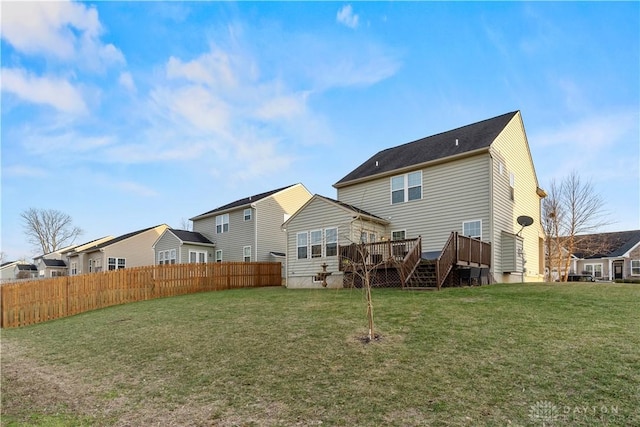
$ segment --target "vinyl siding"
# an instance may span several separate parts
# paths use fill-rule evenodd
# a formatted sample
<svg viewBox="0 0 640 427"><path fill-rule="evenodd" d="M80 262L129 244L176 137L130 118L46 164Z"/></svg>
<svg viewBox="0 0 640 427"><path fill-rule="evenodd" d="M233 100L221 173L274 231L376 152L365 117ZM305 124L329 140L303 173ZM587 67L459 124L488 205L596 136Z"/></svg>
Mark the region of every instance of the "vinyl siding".
<svg viewBox="0 0 640 427"><path fill-rule="evenodd" d="M296 184L269 197L261 200L255 203L256 211L257 238L255 247L252 247L253 254L251 259L263 262L272 261L271 252L286 252L286 233L281 229L285 219L292 215L312 197L305 187L300 184Z"/></svg>
<svg viewBox="0 0 640 427"><path fill-rule="evenodd" d="M189 254L190 251L202 252L206 252L206 256L207 262L214 262L214 254L215 250L210 246L196 245L187 243L183 243L180 247L178 253L179 263L190 263Z"/></svg>
<svg viewBox="0 0 640 427"><path fill-rule="evenodd" d="M481 220L483 240L490 240L489 226L490 176L489 169L490 159L487 153L446 163L441 163L422 169L422 199L391 205L391 177L385 177L338 189L338 200L350 204L390 221L389 231L406 230L406 238L422 237L423 252L441 250L453 230L462 232L462 223L466 221Z"/></svg>
<svg viewBox="0 0 640 427"><path fill-rule="evenodd" d="M538 184L520 113L517 113L498 136L492 145L491 150L493 161L493 226L494 255L500 253L501 249L500 236L503 231L515 234L522 228L517 224L517 216L528 215L534 219L534 224L523 229L521 234L523 241L526 263L526 270L525 281L543 280L544 272L540 249L541 239L545 239L541 224L541 200L537 193ZM509 190L509 172L514 172L515 182L514 201L510 201ZM494 256L495 263L492 269L498 274L503 271L500 258ZM521 281L520 277L505 276L501 277L495 276L498 281ZM504 176L499 175L499 161L504 162Z"/></svg>
<svg viewBox="0 0 640 427"><path fill-rule="evenodd" d="M338 267L338 256L302 259L297 259L297 233L338 227L338 245L345 245L351 243L350 233L353 214L334 204L316 197L308 205L286 224L287 248L287 287L295 288L310 287L321 288L321 283L313 282L313 276L322 271L322 264L327 263L327 271L333 274L326 279L330 287L342 287L342 275Z"/></svg>
<svg viewBox="0 0 640 427"><path fill-rule="evenodd" d="M108 271L108 258L125 258L126 261L125 268L153 265L155 264L155 253L152 246L160 236L168 227L167 225L162 225L129 238L104 247L102 254L102 271Z"/></svg>

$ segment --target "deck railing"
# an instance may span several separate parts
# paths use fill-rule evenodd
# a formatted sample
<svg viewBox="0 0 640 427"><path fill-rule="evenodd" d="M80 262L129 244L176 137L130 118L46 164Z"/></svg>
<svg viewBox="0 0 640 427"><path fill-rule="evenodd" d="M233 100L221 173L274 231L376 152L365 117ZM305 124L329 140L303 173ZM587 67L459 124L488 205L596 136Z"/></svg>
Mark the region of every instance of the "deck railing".
<svg viewBox="0 0 640 427"><path fill-rule="evenodd" d="M436 268L438 289L443 285L448 275L455 265L462 266L487 267L491 266L491 244L480 240L462 235L456 232L452 232L440 255L437 260L437 264Z"/></svg>
<svg viewBox="0 0 640 427"><path fill-rule="evenodd" d="M352 244L344 246L340 246L339 251L340 258L339 267L340 271L354 271L355 268L369 267L396 266L400 263L404 262L406 257L411 253L412 255L411 259L416 256L416 247L418 247L417 258L419 261L420 251L420 238L416 239L409 239L386 241L371 243Z"/></svg>

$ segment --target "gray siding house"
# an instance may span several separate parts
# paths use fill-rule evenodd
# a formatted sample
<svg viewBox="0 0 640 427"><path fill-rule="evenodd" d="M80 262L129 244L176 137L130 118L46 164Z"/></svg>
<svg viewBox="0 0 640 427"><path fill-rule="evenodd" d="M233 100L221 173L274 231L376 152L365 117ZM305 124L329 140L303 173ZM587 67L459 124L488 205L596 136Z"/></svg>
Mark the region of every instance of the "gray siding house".
<svg viewBox="0 0 640 427"><path fill-rule="evenodd" d="M212 262L214 254L214 244L208 239L200 233L184 230L179 230L167 228L153 245L157 265L168 264L201 263Z"/></svg>
<svg viewBox="0 0 640 427"><path fill-rule="evenodd" d="M491 244L489 279L497 282L542 281L544 277L543 232L540 219L542 198L547 194L539 187L520 111L516 111L377 152L333 185L337 190L337 201L381 219L379 226L386 222L382 230L376 229L374 238L381 242L420 238L422 257L439 257L453 232ZM318 222L317 206L307 206L297 214L295 222L286 224L288 233L296 234L310 228L322 229L322 222ZM288 240L288 283L301 283L302 279L291 281L293 271L297 274L309 260L295 260L296 248L293 244L295 237L290 234ZM516 221L522 214L531 217L534 224L523 229ZM331 270L332 276L341 275L341 271Z"/></svg>
<svg viewBox="0 0 640 427"><path fill-rule="evenodd" d="M232 261L258 262L273 261L279 261L286 248L286 235L280 226L313 196L301 183L293 185L277 189L240 199L194 217L190 219L193 223L193 231L201 234L215 245L213 256L213 262Z"/></svg>
<svg viewBox="0 0 640 427"><path fill-rule="evenodd" d="M589 274L599 280L634 279L640 279L640 230L633 230L629 231L581 235L576 237L577 250L573 253L571 258L570 273L583 274Z"/></svg>

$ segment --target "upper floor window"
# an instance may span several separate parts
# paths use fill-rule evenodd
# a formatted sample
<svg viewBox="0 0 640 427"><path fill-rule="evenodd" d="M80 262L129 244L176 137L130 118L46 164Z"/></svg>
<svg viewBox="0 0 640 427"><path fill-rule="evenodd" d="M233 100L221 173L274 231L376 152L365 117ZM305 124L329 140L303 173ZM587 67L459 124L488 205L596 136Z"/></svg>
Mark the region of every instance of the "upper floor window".
<svg viewBox="0 0 640 427"><path fill-rule="evenodd" d="M463 235L469 237L482 240L482 223L480 219L475 221L471 221L463 222Z"/></svg>
<svg viewBox="0 0 640 427"><path fill-rule="evenodd" d="M219 234L224 233L229 231L229 214L222 214L224 215L220 215L216 216L216 234Z"/></svg>
<svg viewBox="0 0 640 427"><path fill-rule="evenodd" d="M418 200L422 198L422 171L418 171L402 175L391 177L391 203L395 204L413 200Z"/></svg>
<svg viewBox="0 0 640 427"><path fill-rule="evenodd" d="M244 209L243 215L244 219L244 221L250 221L252 217L252 209L250 208L246 208L248 209Z"/></svg>
<svg viewBox="0 0 640 427"><path fill-rule="evenodd" d="M511 200L515 200L514 194L515 190L515 174L512 172L510 172L509 176L509 180L510 190L509 188L510 194L510 198Z"/></svg>

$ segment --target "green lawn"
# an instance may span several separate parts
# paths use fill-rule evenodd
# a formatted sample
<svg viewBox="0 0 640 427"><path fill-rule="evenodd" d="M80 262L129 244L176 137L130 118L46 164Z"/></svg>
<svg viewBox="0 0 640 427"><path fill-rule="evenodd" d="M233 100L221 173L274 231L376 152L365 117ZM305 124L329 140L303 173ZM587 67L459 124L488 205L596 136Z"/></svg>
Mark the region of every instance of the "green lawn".
<svg viewBox="0 0 640 427"><path fill-rule="evenodd" d="M397 290L373 290L376 324L381 340L364 345L361 339L366 333L366 306L361 290L290 290L279 288L251 289L197 294L118 306L30 327L2 330L2 425L81 425L350 426L409 425L444 426L640 425L640 286L627 284L521 284L448 289L437 292L409 292Z"/></svg>

